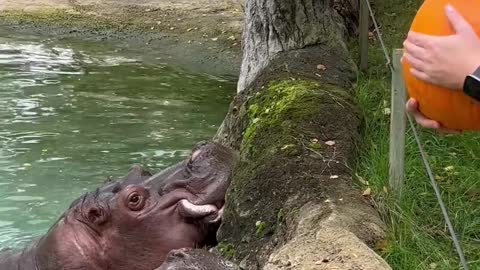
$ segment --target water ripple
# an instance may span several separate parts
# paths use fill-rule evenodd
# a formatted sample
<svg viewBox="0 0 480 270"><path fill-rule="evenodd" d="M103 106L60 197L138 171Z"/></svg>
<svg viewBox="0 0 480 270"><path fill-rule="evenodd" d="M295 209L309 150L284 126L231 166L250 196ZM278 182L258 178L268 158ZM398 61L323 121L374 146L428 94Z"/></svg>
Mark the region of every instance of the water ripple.
<svg viewBox="0 0 480 270"><path fill-rule="evenodd" d="M148 56L148 63L139 61L144 55L143 48L124 50L118 54L117 44L72 42L64 43L51 39L43 44L33 39L16 40L0 34L0 161L0 248L11 246L21 247L34 237L47 231L49 227L77 197L89 190L93 190L109 176L122 177L134 163L140 163L154 172L173 164L188 155L191 147L197 142L211 137L215 131L212 127L221 123L229 102L227 89L235 93L235 83L227 83L223 78L206 74L191 74L178 67L169 66L156 60L157 55Z"/></svg>

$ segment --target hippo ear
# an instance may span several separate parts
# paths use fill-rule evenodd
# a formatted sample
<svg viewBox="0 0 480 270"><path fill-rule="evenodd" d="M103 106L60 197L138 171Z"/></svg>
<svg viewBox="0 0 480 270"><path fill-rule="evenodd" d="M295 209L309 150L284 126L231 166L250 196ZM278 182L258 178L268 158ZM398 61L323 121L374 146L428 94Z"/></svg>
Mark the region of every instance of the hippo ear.
<svg viewBox="0 0 480 270"><path fill-rule="evenodd" d="M91 206L86 209L86 211L85 215L88 222L93 225L99 226L105 223L108 219L108 215L104 208L99 206Z"/></svg>

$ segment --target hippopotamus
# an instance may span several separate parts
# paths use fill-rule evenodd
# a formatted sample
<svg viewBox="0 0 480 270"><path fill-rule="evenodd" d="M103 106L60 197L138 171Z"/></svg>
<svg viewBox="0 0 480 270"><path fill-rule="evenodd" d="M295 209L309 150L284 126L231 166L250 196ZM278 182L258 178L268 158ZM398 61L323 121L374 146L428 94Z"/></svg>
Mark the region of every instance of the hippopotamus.
<svg viewBox="0 0 480 270"><path fill-rule="evenodd" d="M218 255L203 249L181 248L183 249L179 249L170 251L164 263L158 268L155 270L240 270L240 267Z"/></svg>
<svg viewBox="0 0 480 270"><path fill-rule="evenodd" d="M0 269L5 270L121 270L153 270L159 268L171 251L186 248L201 248L216 244L215 232L221 220L225 203L225 194L230 182L231 175L237 160L237 154L231 149L214 142L203 142L196 145L188 158L156 174L152 175L137 165L132 167L126 176L117 180L108 181L95 190L87 193L76 199L43 236L33 241L21 251L7 251L0 255Z"/></svg>

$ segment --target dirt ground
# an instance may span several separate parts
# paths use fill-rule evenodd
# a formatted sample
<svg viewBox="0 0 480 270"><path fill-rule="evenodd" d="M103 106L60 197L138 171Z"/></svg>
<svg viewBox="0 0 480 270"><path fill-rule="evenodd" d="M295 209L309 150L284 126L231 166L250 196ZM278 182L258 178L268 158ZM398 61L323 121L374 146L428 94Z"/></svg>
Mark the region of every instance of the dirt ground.
<svg viewBox="0 0 480 270"><path fill-rule="evenodd" d="M27 10L37 10L47 8L57 8L64 9L73 8L76 6L91 6L104 7L110 10L113 10L120 7L135 6L151 7L161 9L174 9L196 11L208 11L232 9L241 9L243 0L198 0L194 1L188 0L138 0L133 2L128 0L32 0L0 0L0 10L9 10L14 9Z"/></svg>
<svg viewBox="0 0 480 270"><path fill-rule="evenodd" d="M7 27L15 31L54 35L58 38L74 38L103 40L126 43L130 46L147 46L160 49L169 54L179 56L174 59L178 64L202 71L205 70L218 75L238 76L241 63L241 36L243 24L243 9L240 0L140 0L136 1L122 0L0 0L0 27Z"/></svg>

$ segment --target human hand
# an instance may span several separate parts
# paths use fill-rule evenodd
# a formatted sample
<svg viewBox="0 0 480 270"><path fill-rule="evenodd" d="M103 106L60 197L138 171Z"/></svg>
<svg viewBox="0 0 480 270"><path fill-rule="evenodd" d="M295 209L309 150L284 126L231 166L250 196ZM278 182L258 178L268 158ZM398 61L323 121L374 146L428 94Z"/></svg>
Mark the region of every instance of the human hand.
<svg viewBox="0 0 480 270"><path fill-rule="evenodd" d="M452 89L462 89L466 76L470 74L480 66L480 39L472 28L468 23L453 7L447 5L445 9L446 15L456 34L447 36L434 36L411 32L409 33L407 38L404 42L404 54L401 61L407 61L410 66L410 71L413 76L420 80L440 86ZM433 123L428 122L430 126Z"/></svg>
<svg viewBox="0 0 480 270"><path fill-rule="evenodd" d="M460 131L448 129L444 127L438 122L434 120L429 119L420 112L418 108L419 104L418 103L415 99L411 98L407 101L406 106L406 111L412 115L417 123L424 128L431 129L436 131L440 133L449 134L456 134L461 133Z"/></svg>

